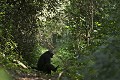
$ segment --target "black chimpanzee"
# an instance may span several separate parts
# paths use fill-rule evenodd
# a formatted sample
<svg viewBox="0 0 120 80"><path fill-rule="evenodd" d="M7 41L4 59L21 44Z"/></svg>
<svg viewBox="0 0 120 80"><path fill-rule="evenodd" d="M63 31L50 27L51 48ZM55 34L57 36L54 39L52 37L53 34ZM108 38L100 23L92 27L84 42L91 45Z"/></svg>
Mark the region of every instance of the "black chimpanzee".
<svg viewBox="0 0 120 80"><path fill-rule="evenodd" d="M58 66L56 67L54 67L51 63L51 58L52 58L54 54L50 51L47 51L41 55L38 61L37 66L37 70L44 72L48 74L51 74L51 71L55 71L54 72L57 70Z"/></svg>

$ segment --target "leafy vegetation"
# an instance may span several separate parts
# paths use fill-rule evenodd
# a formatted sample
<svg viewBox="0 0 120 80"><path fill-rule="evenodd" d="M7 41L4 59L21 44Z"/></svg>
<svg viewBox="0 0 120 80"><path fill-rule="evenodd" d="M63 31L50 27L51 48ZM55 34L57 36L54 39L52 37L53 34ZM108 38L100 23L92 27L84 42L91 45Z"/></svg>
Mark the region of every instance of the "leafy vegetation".
<svg viewBox="0 0 120 80"><path fill-rule="evenodd" d="M9 71L13 73L13 71L24 73L30 73L35 72L29 68L36 66L37 61L39 57L44 51L48 50L52 50L56 54L52 60L53 65L59 65L60 67L57 72L52 74L56 79L56 75L59 80L120 80L120 75L119 77L120 71L119 69L120 65L120 53L119 55L120 49L120 21L120 1L118 0L61 0L1 0L0 3L0 65ZM0 68L2 74L4 69Z"/></svg>

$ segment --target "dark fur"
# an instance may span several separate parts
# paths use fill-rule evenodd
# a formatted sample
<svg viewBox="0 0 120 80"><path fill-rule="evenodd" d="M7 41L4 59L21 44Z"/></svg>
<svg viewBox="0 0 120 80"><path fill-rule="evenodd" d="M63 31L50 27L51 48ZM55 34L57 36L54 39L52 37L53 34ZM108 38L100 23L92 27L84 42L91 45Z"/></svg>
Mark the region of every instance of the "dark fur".
<svg viewBox="0 0 120 80"><path fill-rule="evenodd" d="M33 69L35 69L39 71L41 71L48 74L51 74L51 71L55 71L54 72L57 70L57 67L54 67L51 63L51 58L52 58L54 54L50 51L47 51L41 55L38 61L37 66L38 67L33 67Z"/></svg>

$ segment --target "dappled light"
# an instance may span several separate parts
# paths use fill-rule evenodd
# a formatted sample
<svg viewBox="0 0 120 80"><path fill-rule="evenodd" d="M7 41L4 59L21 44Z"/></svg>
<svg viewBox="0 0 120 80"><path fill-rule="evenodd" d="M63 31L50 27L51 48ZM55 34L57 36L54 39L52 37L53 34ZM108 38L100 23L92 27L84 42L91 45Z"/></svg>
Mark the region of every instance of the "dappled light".
<svg viewBox="0 0 120 80"><path fill-rule="evenodd" d="M119 68L120 68L120 22L120 0L0 0L0 80L40 80L120 80L120 75L119 77L120 72ZM42 60L41 57L47 51L52 51L52 58L50 54L45 55Z"/></svg>

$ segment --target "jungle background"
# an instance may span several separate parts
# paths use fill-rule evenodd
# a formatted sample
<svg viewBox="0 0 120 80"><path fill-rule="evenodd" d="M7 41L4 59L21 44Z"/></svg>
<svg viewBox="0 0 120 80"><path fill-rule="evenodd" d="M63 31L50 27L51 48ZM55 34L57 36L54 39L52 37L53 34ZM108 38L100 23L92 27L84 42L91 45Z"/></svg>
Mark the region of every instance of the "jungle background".
<svg viewBox="0 0 120 80"><path fill-rule="evenodd" d="M0 80L8 80L12 79L21 80L49 80L47 79L56 80L113 80L120 80L120 75L119 77L120 71L120 0L0 0ZM47 50L52 50L55 54L53 59L52 57L52 62L55 66L59 65L59 69L51 75L46 75L31 69L32 66L36 66L37 61L40 55Z"/></svg>

